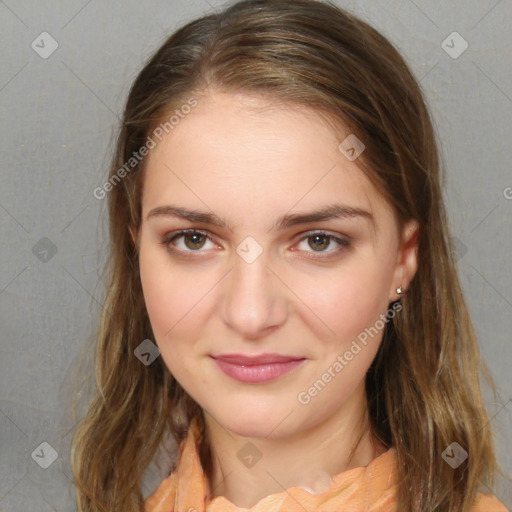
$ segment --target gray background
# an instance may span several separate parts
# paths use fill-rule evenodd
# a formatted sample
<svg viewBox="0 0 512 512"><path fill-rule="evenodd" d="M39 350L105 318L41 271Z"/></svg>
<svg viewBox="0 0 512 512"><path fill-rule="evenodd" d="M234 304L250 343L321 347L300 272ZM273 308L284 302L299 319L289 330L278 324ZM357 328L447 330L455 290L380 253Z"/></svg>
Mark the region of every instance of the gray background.
<svg viewBox="0 0 512 512"><path fill-rule="evenodd" d="M76 421L69 412L74 371L83 346L88 345L101 308L102 290L99 273L104 261L106 237L105 201L94 199L92 190L104 182L112 150L113 138L129 87L145 60L175 27L224 3L212 0L90 1L78 0L62 1L0 0L0 41L3 57L0 69L1 154L0 222L2 233L0 272L1 357L0 362L0 511L66 511L75 510L69 463L69 446ZM512 299L511 254L512 175L510 164L512 97L512 0L431 1L392 0L337 2L375 25L399 47L423 85L435 119L448 171L446 197L453 235L456 239L459 271L480 340L482 354L495 379L501 399L486 399L496 434L498 459L507 475L512 473L512 389L510 376ZM495 494L512 509L512 483L500 477ZM463 40L449 35L456 30L469 45L465 52L454 58L463 48ZM51 447L55 450L57 459L45 470L39 465L51 462ZM45 31L60 45L47 57L52 44Z"/></svg>

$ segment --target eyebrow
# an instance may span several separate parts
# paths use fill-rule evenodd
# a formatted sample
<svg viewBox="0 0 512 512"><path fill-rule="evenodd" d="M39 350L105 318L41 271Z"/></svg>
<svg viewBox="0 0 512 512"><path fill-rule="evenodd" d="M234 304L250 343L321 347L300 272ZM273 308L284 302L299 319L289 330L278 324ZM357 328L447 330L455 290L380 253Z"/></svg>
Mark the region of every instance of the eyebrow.
<svg viewBox="0 0 512 512"><path fill-rule="evenodd" d="M375 227L375 220L372 213L359 207L353 207L341 204L332 204L320 209L308 212L304 212L291 214L285 214L275 221L270 230L282 230L292 226L334 219L360 218L368 220ZM157 206L149 212L146 219L158 216L170 216L187 220L193 222L208 224L231 230L233 229L221 218L214 213L185 208L172 205Z"/></svg>

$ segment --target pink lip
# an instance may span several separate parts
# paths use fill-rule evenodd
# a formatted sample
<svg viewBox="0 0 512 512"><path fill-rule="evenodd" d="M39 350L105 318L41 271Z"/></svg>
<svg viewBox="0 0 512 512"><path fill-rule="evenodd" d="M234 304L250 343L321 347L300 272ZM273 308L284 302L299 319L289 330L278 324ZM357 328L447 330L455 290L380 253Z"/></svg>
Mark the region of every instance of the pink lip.
<svg viewBox="0 0 512 512"><path fill-rule="evenodd" d="M259 383L273 380L291 371L306 359L275 354L264 354L257 356L248 356L236 354L225 354L227 355L212 356L220 369L227 375L239 381L249 383Z"/></svg>

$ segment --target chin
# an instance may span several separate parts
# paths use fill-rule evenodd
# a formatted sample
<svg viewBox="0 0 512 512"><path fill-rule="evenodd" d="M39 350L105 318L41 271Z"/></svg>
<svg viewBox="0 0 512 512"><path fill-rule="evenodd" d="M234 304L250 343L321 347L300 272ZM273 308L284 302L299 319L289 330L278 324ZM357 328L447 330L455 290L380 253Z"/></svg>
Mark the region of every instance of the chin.
<svg viewBox="0 0 512 512"><path fill-rule="evenodd" d="M235 408L229 411L224 410L221 414L211 414L214 418L222 427L236 435L244 437L259 439L267 438L269 439L281 437L284 433L283 428L289 430L289 423L282 421L291 411L264 409L255 407L253 410L248 411L246 406L245 410Z"/></svg>
<svg viewBox="0 0 512 512"><path fill-rule="evenodd" d="M254 439L260 439L265 437L268 433L268 426L266 430L263 426L245 425L240 425L228 426L226 427L230 430L229 431L238 436Z"/></svg>

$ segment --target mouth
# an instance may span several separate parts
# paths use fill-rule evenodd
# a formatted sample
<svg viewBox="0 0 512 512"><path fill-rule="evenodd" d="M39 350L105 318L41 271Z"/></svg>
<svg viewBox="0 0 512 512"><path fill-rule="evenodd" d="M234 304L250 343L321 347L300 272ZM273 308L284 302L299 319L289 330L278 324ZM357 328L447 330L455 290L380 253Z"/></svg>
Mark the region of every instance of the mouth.
<svg viewBox="0 0 512 512"><path fill-rule="evenodd" d="M287 356L279 354L264 354L251 356L239 354L221 354L223 355L211 356L221 371L228 376L238 381L248 383L260 383L274 380L290 372L303 363L307 358L292 356Z"/></svg>

